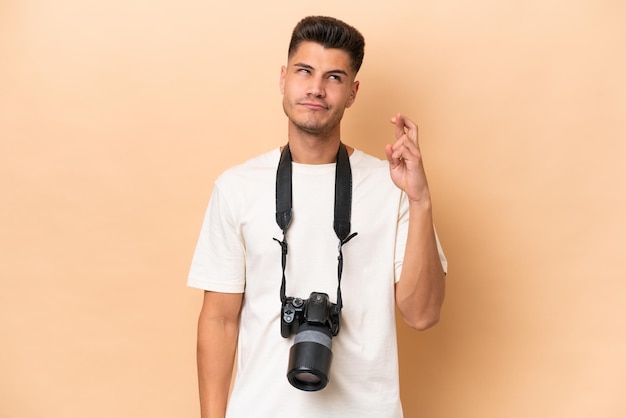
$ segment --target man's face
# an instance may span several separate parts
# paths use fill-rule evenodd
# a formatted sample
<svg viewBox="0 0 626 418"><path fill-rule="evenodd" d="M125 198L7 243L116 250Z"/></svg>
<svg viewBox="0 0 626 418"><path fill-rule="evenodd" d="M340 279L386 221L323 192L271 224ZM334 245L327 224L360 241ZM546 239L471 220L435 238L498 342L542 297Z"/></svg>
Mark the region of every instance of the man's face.
<svg viewBox="0 0 626 418"><path fill-rule="evenodd" d="M354 81L355 74L350 66L350 58L347 52L337 49L326 49L319 44L312 42L303 42L289 60L287 66L281 69L280 85L283 96L283 108L291 123L300 130L313 135L328 135L338 129L344 110L352 105L356 97L359 85L358 81Z"/></svg>

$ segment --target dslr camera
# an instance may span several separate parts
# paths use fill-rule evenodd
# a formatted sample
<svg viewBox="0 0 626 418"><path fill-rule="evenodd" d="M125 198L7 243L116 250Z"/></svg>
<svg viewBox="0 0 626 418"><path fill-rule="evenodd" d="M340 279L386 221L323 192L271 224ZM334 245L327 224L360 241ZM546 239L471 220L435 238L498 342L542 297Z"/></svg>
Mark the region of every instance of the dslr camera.
<svg viewBox="0 0 626 418"><path fill-rule="evenodd" d="M295 341L290 350L287 378L292 386L305 391L315 391L323 389L328 384L328 376L332 359L332 338L338 334L340 326L341 307L336 304L330 302L328 295L324 293L312 292L307 300L287 296L282 304L281 327L281 336L287 339L291 334L295 334Z"/></svg>

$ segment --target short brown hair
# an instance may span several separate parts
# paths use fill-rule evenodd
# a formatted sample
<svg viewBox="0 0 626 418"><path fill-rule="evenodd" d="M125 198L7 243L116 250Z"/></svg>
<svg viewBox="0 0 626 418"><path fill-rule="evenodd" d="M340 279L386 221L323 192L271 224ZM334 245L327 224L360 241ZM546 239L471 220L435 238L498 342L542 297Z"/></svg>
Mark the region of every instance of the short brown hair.
<svg viewBox="0 0 626 418"><path fill-rule="evenodd" d="M361 33L355 28L338 19L325 16L308 16L301 20L294 28L289 46L288 59L294 54L302 42L314 42L319 44L326 48L331 48L343 50L349 54L351 61L351 68L356 74L359 70L363 61L365 41Z"/></svg>

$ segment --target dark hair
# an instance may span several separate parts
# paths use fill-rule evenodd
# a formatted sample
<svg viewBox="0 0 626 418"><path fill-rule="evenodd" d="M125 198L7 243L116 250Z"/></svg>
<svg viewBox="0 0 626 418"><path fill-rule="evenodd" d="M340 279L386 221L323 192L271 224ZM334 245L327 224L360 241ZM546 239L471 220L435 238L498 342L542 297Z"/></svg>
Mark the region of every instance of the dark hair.
<svg viewBox="0 0 626 418"><path fill-rule="evenodd" d="M294 28L289 46L288 55L289 59L294 54L302 42L314 42L319 44L328 49L330 48L343 50L349 54L351 61L351 68L356 73L359 71L364 57L364 49L365 43L364 38L358 30L342 21L331 17L321 16L308 16L301 20Z"/></svg>

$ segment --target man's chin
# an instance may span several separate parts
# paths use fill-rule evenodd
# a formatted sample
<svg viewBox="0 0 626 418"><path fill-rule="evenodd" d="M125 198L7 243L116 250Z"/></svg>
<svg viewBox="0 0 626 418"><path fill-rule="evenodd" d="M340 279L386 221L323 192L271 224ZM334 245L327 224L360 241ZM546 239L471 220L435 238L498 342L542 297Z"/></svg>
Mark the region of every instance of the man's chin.
<svg viewBox="0 0 626 418"><path fill-rule="evenodd" d="M318 126L302 125L296 125L297 128L303 132L312 135L322 135L326 133L328 131L323 127Z"/></svg>
<svg viewBox="0 0 626 418"><path fill-rule="evenodd" d="M303 123L305 122L296 121L292 119L291 121L294 126L301 131L313 135L322 135L329 132L329 127L325 124L315 122L311 122Z"/></svg>

